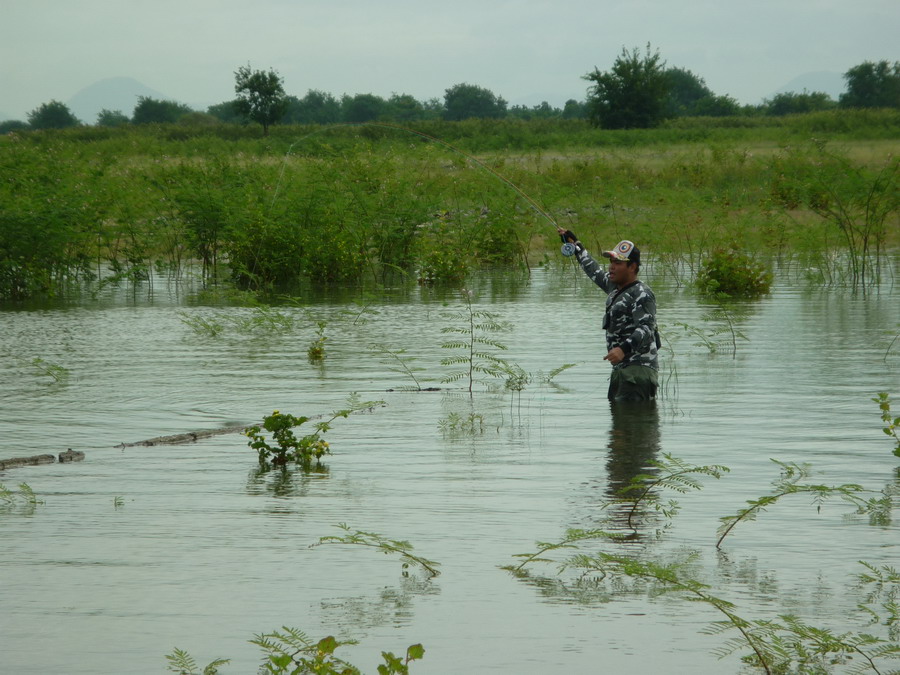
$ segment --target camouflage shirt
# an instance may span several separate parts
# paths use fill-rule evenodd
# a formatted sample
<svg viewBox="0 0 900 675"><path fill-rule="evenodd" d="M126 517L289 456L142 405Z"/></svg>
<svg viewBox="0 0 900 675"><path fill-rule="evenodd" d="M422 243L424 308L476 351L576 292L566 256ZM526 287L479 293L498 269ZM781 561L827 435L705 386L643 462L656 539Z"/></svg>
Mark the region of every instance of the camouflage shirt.
<svg viewBox="0 0 900 675"><path fill-rule="evenodd" d="M633 365L643 365L658 370L658 356L656 313L656 299L651 289L639 280L621 290L614 284L610 282L608 273L604 266L595 261L586 250L582 249L578 254L578 259L586 275L597 285L607 293L606 306L603 327L606 331L607 351L617 347L621 348L625 354L624 360L613 367L618 368Z"/></svg>

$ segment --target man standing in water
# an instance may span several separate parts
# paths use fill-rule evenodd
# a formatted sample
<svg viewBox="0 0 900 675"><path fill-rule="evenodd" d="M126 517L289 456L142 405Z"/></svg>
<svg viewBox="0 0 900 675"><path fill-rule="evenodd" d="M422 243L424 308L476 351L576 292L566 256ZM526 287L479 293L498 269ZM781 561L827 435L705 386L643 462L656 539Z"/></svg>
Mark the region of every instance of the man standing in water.
<svg viewBox="0 0 900 675"><path fill-rule="evenodd" d="M570 230L557 228L563 241L574 245L576 256L583 270L591 280L608 294L603 324L606 334L608 352L604 358L613 366L608 395L609 400L649 400L655 398L658 386L658 355L659 341L656 320L656 301L652 290L637 278L640 266L640 251L631 241L623 240L612 250L601 254L610 260L607 270L594 260Z"/></svg>

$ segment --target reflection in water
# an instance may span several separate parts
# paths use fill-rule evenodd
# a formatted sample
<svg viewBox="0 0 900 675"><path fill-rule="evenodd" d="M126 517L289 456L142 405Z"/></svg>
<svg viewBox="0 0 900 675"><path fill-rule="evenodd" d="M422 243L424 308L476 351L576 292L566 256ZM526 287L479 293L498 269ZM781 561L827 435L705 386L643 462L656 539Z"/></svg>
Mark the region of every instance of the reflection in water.
<svg viewBox="0 0 900 675"><path fill-rule="evenodd" d="M655 400L649 401L610 401L610 408L612 423L609 434L607 470L608 474L608 495L613 498L621 498L621 491L629 485L634 477L640 474L653 473L651 462L655 460L660 448L661 441L658 408Z"/></svg>
<svg viewBox="0 0 900 675"><path fill-rule="evenodd" d="M655 400L645 401L617 401L610 401L611 425L609 434L607 468L607 494L611 501L608 511L612 521L623 528L632 529L634 504L631 500L639 495L634 492L623 492L631 485L634 478L640 475L652 475L657 472L651 463L656 460L661 444L658 407Z"/></svg>
<svg viewBox="0 0 900 675"><path fill-rule="evenodd" d="M330 471L326 465L317 462L309 468L300 468L292 469L287 467L273 468L266 466L259 466L250 471L247 482L247 493L253 495L258 495L268 493L275 497L284 497L305 496L312 482L328 477Z"/></svg>
<svg viewBox="0 0 900 675"><path fill-rule="evenodd" d="M358 596L331 600L327 598L321 602L323 614L329 618L329 623L343 631L356 635L365 634L365 630L386 626L404 627L410 625L414 617L414 601L421 596L440 594L440 587L428 580L405 575L400 580L399 587L385 587L375 596Z"/></svg>

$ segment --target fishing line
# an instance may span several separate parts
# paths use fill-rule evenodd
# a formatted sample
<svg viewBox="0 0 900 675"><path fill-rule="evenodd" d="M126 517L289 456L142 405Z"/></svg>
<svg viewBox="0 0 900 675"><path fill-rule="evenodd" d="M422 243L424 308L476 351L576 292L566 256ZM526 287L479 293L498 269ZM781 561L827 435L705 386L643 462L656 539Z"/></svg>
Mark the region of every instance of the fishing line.
<svg viewBox="0 0 900 675"><path fill-rule="evenodd" d="M289 147L283 162L272 201L273 206L278 195L288 156L295 145L318 133L341 126L375 126L409 133L440 145L459 154L486 171L515 191L520 196L539 214L547 220L556 229L560 228L557 223L538 203L516 184L480 160L439 138L414 129L381 122L363 122L361 123L349 123L338 125L334 125L317 130L292 143ZM563 255L567 257L574 255L576 251L574 244L565 241L561 249Z"/></svg>

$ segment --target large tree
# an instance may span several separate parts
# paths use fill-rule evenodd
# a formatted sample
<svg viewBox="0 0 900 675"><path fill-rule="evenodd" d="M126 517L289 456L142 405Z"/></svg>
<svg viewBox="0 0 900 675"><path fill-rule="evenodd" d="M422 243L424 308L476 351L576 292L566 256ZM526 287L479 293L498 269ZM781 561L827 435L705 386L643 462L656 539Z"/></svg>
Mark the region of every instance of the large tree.
<svg viewBox="0 0 900 675"><path fill-rule="evenodd" d="M624 48L610 71L602 72L597 68L582 78L594 83L589 89L586 103L590 122L595 126L611 129L648 128L657 126L666 116L666 107L670 84L665 69L665 64L660 58L658 51L652 52L648 42L644 56L635 48L629 51Z"/></svg>
<svg viewBox="0 0 900 675"><path fill-rule="evenodd" d="M892 64L885 60L876 63L867 61L848 70L844 75L847 85L847 91L839 97L841 107L862 108L885 107L900 108L900 61Z"/></svg>
<svg viewBox="0 0 900 675"><path fill-rule="evenodd" d="M287 108L287 101L282 79L275 70L263 71L253 71L249 64L239 68L235 73L235 90L237 97L234 103L236 110L244 117L262 125L264 135L268 135L268 130L271 125L280 121Z"/></svg>
<svg viewBox="0 0 900 675"><path fill-rule="evenodd" d="M80 125L79 121L65 104L55 100L52 100L48 103L43 104L34 110L29 112L27 116L29 124L32 129L59 129Z"/></svg>
<svg viewBox="0 0 900 675"><path fill-rule="evenodd" d="M503 98L496 95L488 89L475 85L460 83L446 90L444 100L444 119L452 121L457 121L472 118L504 118L507 113L507 103Z"/></svg>

